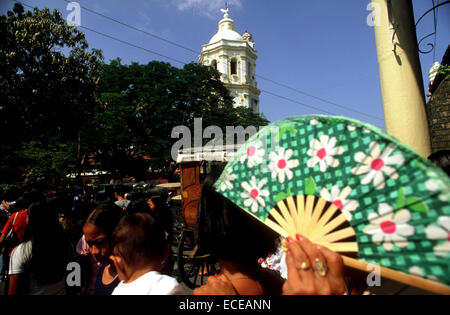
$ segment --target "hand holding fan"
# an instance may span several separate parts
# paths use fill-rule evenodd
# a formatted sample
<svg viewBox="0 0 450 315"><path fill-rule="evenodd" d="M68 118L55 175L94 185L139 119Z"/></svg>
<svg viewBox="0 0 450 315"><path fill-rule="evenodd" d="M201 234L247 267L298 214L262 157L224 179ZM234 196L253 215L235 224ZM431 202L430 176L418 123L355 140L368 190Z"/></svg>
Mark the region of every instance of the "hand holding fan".
<svg viewBox="0 0 450 315"><path fill-rule="evenodd" d="M381 266L381 276L435 292L450 294L450 180L441 170L406 146L375 127L342 117L305 116L285 119L265 127L245 143L226 166L215 186L217 191L284 237L293 236L298 233L307 237L313 242L342 254L346 265L365 271L369 263L375 263Z"/></svg>

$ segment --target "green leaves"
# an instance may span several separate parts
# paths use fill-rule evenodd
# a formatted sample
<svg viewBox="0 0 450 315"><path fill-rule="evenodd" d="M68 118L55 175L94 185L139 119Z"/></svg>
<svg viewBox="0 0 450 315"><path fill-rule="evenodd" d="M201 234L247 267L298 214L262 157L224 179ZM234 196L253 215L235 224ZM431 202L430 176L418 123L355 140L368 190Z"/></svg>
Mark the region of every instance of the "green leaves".
<svg viewBox="0 0 450 315"><path fill-rule="evenodd" d="M0 164L6 165L10 171L1 180L12 182L23 179L23 175L43 176L52 173L64 174L77 164L73 159L81 156L81 152L72 151L77 147L78 133L86 128L88 122L92 120L96 108L99 104L96 94L96 89L99 75L98 66L102 57L100 51L86 52L88 47L83 34L75 28L68 27L57 10L51 11L47 8L42 10L25 11L21 5L15 4L14 9L5 15L0 16L0 65L2 72L0 83L0 115L5 123L0 125ZM38 159L49 160L45 166ZM20 159L12 159L13 154Z"/></svg>
<svg viewBox="0 0 450 315"><path fill-rule="evenodd" d="M395 207L395 211L398 211L402 209L406 208L412 211L424 213L428 212L428 207L424 201L420 198L412 196L410 197L405 197L404 189L403 187L398 190L398 195Z"/></svg>
<svg viewBox="0 0 450 315"><path fill-rule="evenodd" d="M314 195L314 194L316 190L316 184L313 178L311 177L310 177L306 180L305 185L305 194L308 195Z"/></svg>
<svg viewBox="0 0 450 315"><path fill-rule="evenodd" d="M288 124L283 124L280 128L280 130L278 136L280 142L283 136L286 132L289 132L294 135L297 133L297 130L293 128L293 127Z"/></svg>
<svg viewBox="0 0 450 315"><path fill-rule="evenodd" d="M286 192L281 192L276 195L275 200L276 203L285 199L292 195L290 188L288 188Z"/></svg>

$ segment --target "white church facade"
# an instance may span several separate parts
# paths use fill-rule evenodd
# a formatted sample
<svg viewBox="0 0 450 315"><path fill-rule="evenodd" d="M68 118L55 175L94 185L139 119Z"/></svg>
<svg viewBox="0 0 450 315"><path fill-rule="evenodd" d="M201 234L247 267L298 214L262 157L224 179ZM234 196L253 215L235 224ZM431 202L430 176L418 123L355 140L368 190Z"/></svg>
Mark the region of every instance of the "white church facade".
<svg viewBox="0 0 450 315"><path fill-rule="evenodd" d="M229 90L231 95L234 100L234 106L244 106L252 109L255 113L259 113L259 96L261 92L257 88L257 82L255 78L255 72L257 53L254 47L255 45L250 34L246 32L242 35L236 32L234 22L229 15L229 8L220 10L224 13L223 19L218 22L218 31L210 40L208 44L202 46L202 51L199 59L199 63L207 66L213 66L221 73L221 80Z"/></svg>

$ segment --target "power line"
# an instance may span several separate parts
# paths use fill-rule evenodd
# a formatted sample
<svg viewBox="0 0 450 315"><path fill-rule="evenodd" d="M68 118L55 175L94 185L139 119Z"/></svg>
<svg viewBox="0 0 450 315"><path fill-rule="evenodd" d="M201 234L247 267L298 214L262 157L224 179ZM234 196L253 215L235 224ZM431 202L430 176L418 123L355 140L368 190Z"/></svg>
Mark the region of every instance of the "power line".
<svg viewBox="0 0 450 315"><path fill-rule="evenodd" d="M182 64L185 65L186 63L161 54L155 52L134 44L127 42L106 34L91 29L86 27L85 27L80 26L83 28L101 35L131 46L151 53L159 55ZM330 112L310 105L291 99L265 90L261 90L261 92L280 98L306 107L312 109L331 115L337 115L336 113Z"/></svg>
<svg viewBox="0 0 450 315"><path fill-rule="evenodd" d="M375 116L373 116L357 110L335 103L310 94L292 87L286 85L261 76L259 75L255 75L255 76L267 81L298 93L315 99L324 102L324 103L328 103L346 110L354 112L364 116L382 121L384 121L385 120Z"/></svg>
<svg viewBox="0 0 450 315"><path fill-rule="evenodd" d="M85 7L80 5L81 8L87 11L100 16L104 18L114 22L131 29L140 32L144 34L165 42L180 48L187 50L196 54L200 53L196 51L187 47L174 42L166 39L157 35L153 34L128 24L120 21L116 19L105 15ZM66 0L62 0L68 3L72 1Z"/></svg>
<svg viewBox="0 0 450 315"><path fill-rule="evenodd" d="M100 32L84 26L79 26L79 27L95 33L108 38L122 43L141 50L163 57L181 64L183 65L187 64L187 63L162 54L156 52L132 43L128 42L107 34ZM331 115L338 115L338 114L318 108L298 101L264 90L261 90L261 92L283 99L303 106L312 109ZM263 78L274 83L285 87L290 89L294 89L293 88L286 86L282 84L269 79ZM30 8L34 8L33 7L24 3L19 1L13 0L13 1L21 4Z"/></svg>
<svg viewBox="0 0 450 315"><path fill-rule="evenodd" d="M262 79L277 85L296 92L302 95L313 98L322 102L327 103L348 111L354 112L369 118L375 119L380 121L384 121L384 119L371 115L337 103L315 96L311 94L289 86L264 77L260 75L255 74L255 76ZM111 17L105 15L80 5L81 8L87 11L97 15L131 29L165 42L188 51L199 55L202 53L197 51L177 43L166 39L156 35L135 27ZM62 0L65 2L70 3L70 0Z"/></svg>
<svg viewBox="0 0 450 315"><path fill-rule="evenodd" d="M265 90L261 90L261 92L283 99L306 107L331 115L336 116L340 116L335 113L324 110L307 104L291 99ZM371 123L381 129L383 129L384 128L374 123Z"/></svg>
<svg viewBox="0 0 450 315"><path fill-rule="evenodd" d="M84 26L79 26L79 27L90 31L103 36L114 40L133 47L140 49L145 51L159 56L173 61L179 63L183 65L185 65L188 63L173 58L148 49L134 44L120 39L104 33L94 30Z"/></svg>

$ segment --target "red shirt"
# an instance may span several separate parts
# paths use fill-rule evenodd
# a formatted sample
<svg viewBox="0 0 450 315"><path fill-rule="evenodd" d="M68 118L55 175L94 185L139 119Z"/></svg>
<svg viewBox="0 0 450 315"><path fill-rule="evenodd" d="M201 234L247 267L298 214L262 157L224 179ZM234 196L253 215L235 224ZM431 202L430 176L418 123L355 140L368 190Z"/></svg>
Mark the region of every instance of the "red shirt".
<svg viewBox="0 0 450 315"><path fill-rule="evenodd" d="M23 240L27 223L28 214L26 209L15 213L14 213L10 216L3 229L1 233L6 234L10 231L12 223L17 214L17 218L15 219L14 226L14 231L21 243Z"/></svg>

